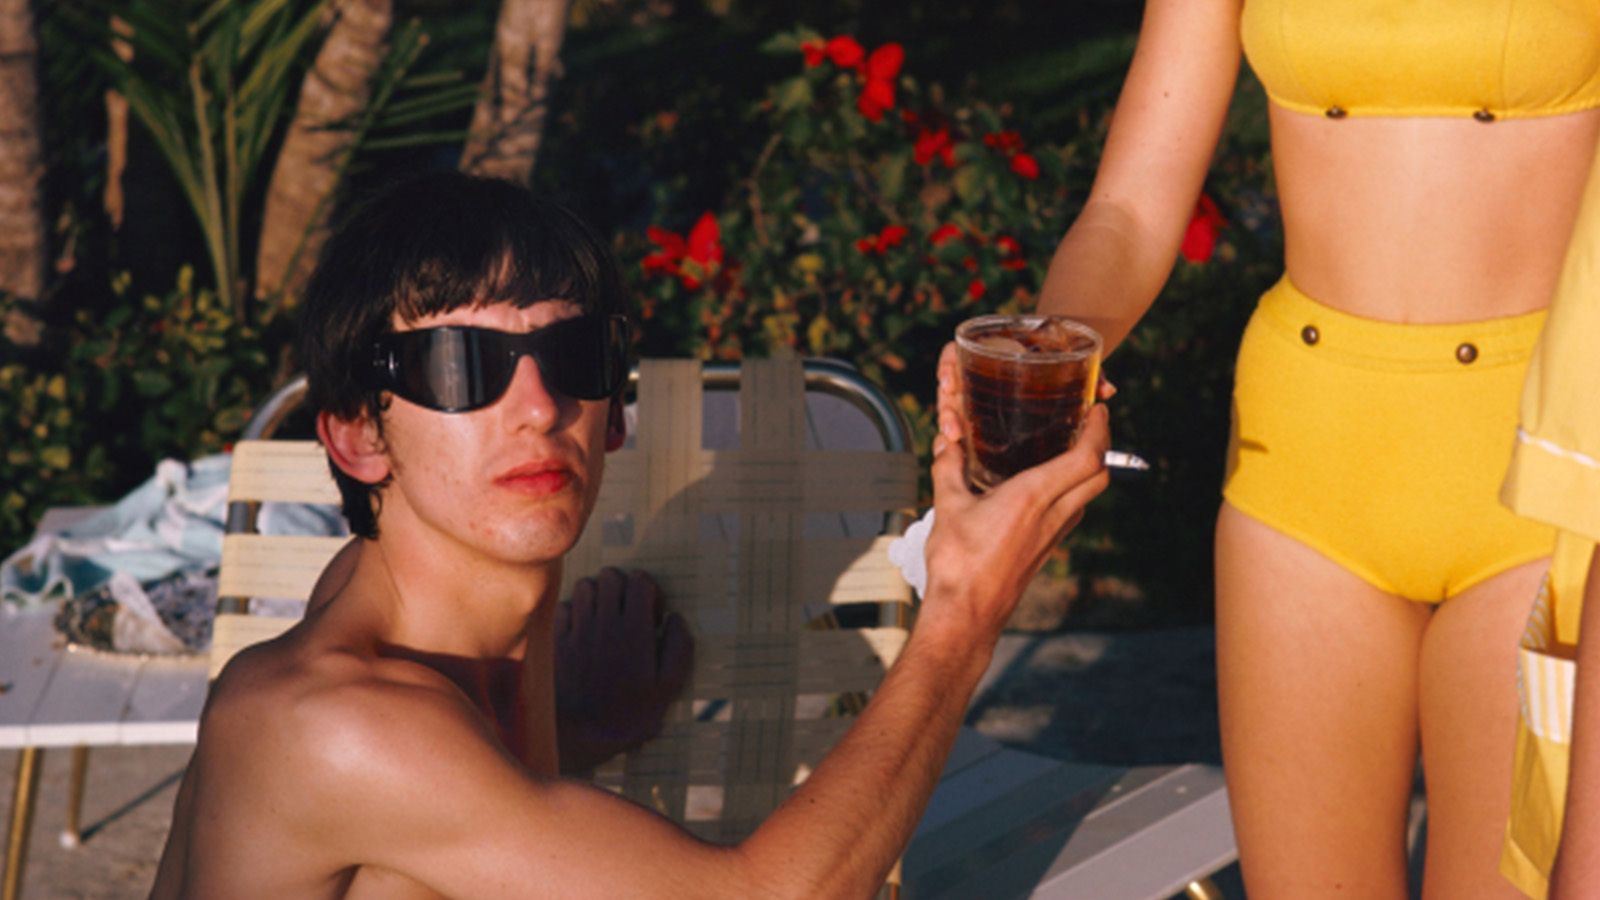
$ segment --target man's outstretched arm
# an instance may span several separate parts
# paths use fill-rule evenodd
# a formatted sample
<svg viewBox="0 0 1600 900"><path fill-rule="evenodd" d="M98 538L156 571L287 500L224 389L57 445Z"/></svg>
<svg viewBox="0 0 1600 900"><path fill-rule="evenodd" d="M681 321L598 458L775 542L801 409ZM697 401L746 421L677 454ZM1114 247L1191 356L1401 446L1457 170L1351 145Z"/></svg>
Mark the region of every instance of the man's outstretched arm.
<svg viewBox="0 0 1600 900"><path fill-rule="evenodd" d="M343 739L326 743L320 755L345 762L322 789L339 799L307 810L302 826L346 844L335 855L406 873L451 896L867 896L877 888L908 840L931 794L976 684L987 666L999 634L1027 580L1108 479L1100 462L1108 442L1105 410L1095 408L1076 449L977 497L965 489L950 359L941 360L940 437L933 469L937 523L928 541L930 580L917 625L905 649L856 723L804 784L746 842L726 849L701 842L667 820L618 797L579 783L529 776L483 729L469 705L452 702L445 692L427 696L399 729L380 711L415 704L416 696L363 703L355 714L328 717L347 724Z"/></svg>

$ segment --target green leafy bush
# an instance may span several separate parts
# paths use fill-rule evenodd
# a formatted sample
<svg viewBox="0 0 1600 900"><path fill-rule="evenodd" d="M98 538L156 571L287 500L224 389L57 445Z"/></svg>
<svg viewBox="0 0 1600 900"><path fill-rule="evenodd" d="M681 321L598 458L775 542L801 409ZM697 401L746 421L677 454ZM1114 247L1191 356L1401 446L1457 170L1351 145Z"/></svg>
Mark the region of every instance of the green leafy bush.
<svg viewBox="0 0 1600 900"><path fill-rule="evenodd" d="M6 429L0 473L0 553L23 543L46 507L59 504L108 502L147 477L160 457L188 459L222 450L239 432L273 377L272 362L260 331L239 323L211 289L196 285L192 269L183 268L173 289L162 295L131 296L128 276L114 277L104 308L83 309L58 334L56 344L26 357L0 346L9 361L0 366L0 421Z"/></svg>
<svg viewBox="0 0 1600 900"><path fill-rule="evenodd" d="M869 50L846 35L831 38L803 29L770 40L765 51L794 59L794 73L773 83L749 114L759 141L714 210L692 209L672 181L657 191L658 225L619 240L646 322L644 352L718 358L788 353L842 357L888 388L912 422L924 448L932 435L933 363L958 322L974 314L1032 308L1056 243L1084 201L1104 135L1109 110L1081 110L1078 130L1062 144L1036 140L1005 103L952 94L902 71L906 52L896 43ZM1116 485L1075 537L1071 570L1089 582L1108 576L1150 598L1157 614L1209 615L1211 521L1218 503L1233 357L1248 309L1281 267L1263 126L1244 103L1191 229L1191 239L1162 300L1107 365L1122 393L1113 404L1115 440L1152 458L1153 475ZM639 130L649 153L695 137L692 108L653 115Z"/></svg>

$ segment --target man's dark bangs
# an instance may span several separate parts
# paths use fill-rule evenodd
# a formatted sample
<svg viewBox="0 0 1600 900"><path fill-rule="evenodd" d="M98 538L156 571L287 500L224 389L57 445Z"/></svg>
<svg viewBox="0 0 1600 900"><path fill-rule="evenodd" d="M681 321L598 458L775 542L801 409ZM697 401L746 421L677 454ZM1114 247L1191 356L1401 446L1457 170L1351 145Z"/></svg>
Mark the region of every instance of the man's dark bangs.
<svg viewBox="0 0 1600 900"><path fill-rule="evenodd" d="M406 322L467 306L507 303L523 309L542 300L567 299L592 312L626 313L626 294L608 250L594 233L564 209L521 193L482 197L477 213L434 230L434 238L413 266L405 267L394 288L395 310Z"/></svg>

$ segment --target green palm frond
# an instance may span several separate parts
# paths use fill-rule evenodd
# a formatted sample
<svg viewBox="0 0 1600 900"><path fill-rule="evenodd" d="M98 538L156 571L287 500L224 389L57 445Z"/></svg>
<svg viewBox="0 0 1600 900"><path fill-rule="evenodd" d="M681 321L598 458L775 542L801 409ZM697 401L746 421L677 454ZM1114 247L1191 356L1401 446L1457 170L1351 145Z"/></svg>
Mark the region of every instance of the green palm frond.
<svg viewBox="0 0 1600 900"><path fill-rule="evenodd" d="M245 205L271 172L271 154L289 121L291 105L323 35L331 0L81 0L62 16L83 38L91 60L127 99L133 116L150 135L201 228L219 296L246 322L248 299L240 244ZM415 20L398 31L372 87L372 100L360 116L330 126L353 130L358 148L380 138L384 147L460 138L458 132L405 133L406 129L471 107L476 89L460 72L438 71L415 76L411 72L428 39ZM120 41L133 52L126 61L113 49ZM341 177L351 161L348 157L340 162Z"/></svg>

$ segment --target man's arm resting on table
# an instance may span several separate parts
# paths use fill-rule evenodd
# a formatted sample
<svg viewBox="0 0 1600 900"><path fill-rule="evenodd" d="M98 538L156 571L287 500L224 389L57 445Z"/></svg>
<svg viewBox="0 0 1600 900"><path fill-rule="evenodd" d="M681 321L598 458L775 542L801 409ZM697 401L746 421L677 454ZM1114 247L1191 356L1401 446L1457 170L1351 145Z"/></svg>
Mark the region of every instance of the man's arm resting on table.
<svg viewBox="0 0 1600 900"><path fill-rule="evenodd" d="M1568 791L1560 848L1552 871L1550 897L1554 900L1600 896L1600 547L1596 547L1590 561L1583 601L1583 615L1579 636Z"/></svg>

